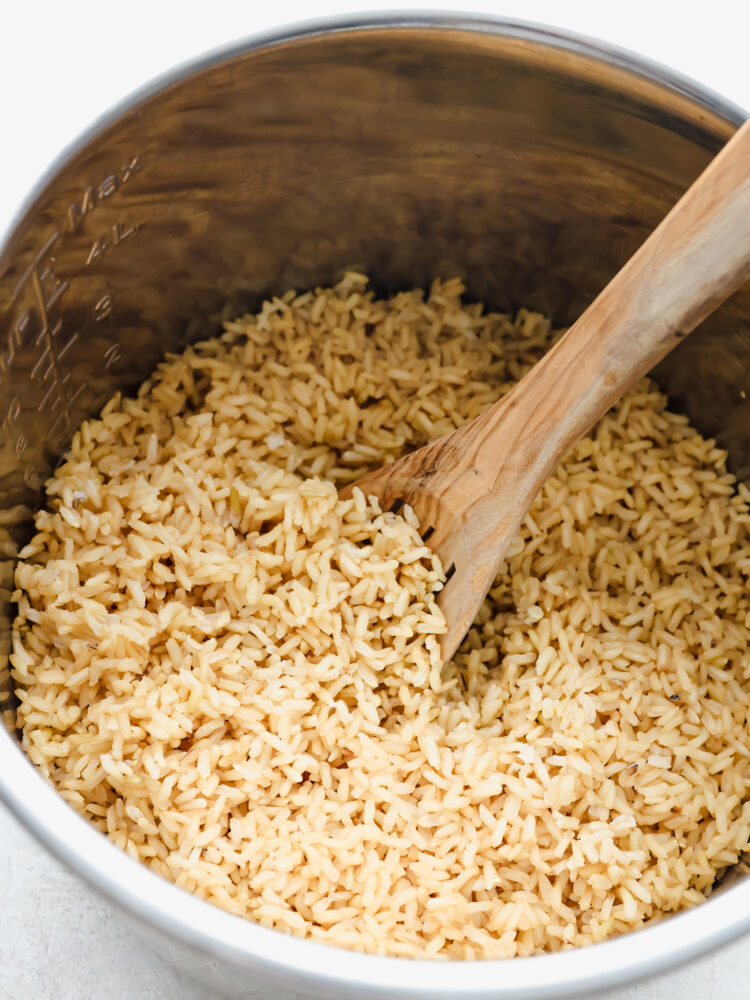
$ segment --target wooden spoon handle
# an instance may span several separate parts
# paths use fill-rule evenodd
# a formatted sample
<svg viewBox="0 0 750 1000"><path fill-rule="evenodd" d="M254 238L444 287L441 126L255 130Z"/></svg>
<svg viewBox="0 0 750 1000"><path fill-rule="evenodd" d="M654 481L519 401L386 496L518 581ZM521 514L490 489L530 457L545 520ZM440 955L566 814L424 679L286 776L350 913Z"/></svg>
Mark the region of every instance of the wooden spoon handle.
<svg viewBox="0 0 750 1000"><path fill-rule="evenodd" d="M468 629L530 504L568 450L636 380L648 371L750 275L750 120L741 128L625 266L570 329L511 392L473 422L402 460L408 468L406 499L417 506L421 519L436 526L431 543L458 570L442 592L440 603L447 610L448 630L441 640L442 656L449 658ZM378 492L387 499L388 469Z"/></svg>
<svg viewBox="0 0 750 1000"><path fill-rule="evenodd" d="M507 396L471 425L470 441L462 441L462 464L474 465L474 476L486 477L486 503L503 495L503 481L526 486L517 496L519 516L566 452L638 378L649 370L750 275L750 119L740 129L624 267L555 346ZM493 433L502 421L502 432ZM525 470L515 464L522 459Z"/></svg>
<svg viewBox="0 0 750 1000"><path fill-rule="evenodd" d="M750 125L747 121L631 259L564 336L510 393L477 419L446 436L364 477L358 484L367 495L374 493L387 508L394 499L412 504L424 531L449 572L455 570L439 597L449 626L440 643L444 659L450 657L470 626L515 533L539 489L571 447L629 387L750 276Z"/></svg>

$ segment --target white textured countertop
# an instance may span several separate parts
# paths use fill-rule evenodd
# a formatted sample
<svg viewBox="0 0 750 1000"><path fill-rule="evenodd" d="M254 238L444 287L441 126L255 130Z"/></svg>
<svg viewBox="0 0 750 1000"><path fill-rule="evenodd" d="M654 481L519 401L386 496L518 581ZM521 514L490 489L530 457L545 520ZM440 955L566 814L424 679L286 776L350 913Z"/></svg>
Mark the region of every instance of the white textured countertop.
<svg viewBox="0 0 750 1000"><path fill-rule="evenodd" d="M216 1000L214 991L189 980L148 949L98 896L36 844L12 817L0 806L0 999L9 1000ZM750 994L750 936L683 969L640 984L598 995L591 1000L746 1000Z"/></svg>
<svg viewBox="0 0 750 1000"><path fill-rule="evenodd" d="M148 79L193 56L253 32L295 20L376 7L377 3L277 0L271 5L223 0L139 1L110 5L84 0L69 5L45 0L30 4L6 0L0 39L0 133L4 138L0 190L0 231L4 230L18 205L55 155L100 113ZM0 1000L213 1000L214 992L187 980L143 945L103 901L39 847L0 805ZM616 5L594 0L525 0L414 2L388 3L384 7L410 9L443 7L546 22L622 45L687 74L746 108L750 108L750 84L746 48L750 30L750 4L741 0L715 0L709 5L673 0L636 0ZM750 937L666 976L599 996L599 1000L744 1000L750 996Z"/></svg>

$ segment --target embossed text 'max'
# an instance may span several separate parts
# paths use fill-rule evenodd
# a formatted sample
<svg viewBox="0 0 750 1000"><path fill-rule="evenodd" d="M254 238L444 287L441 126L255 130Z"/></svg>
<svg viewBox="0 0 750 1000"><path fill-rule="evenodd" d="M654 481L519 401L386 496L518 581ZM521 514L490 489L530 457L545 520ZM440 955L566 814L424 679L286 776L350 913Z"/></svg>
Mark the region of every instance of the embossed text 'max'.
<svg viewBox="0 0 750 1000"><path fill-rule="evenodd" d="M106 177L95 187L91 185L86 188L80 202L74 202L67 208L67 231L75 234L86 216L95 209L98 203L114 194L121 186L125 184L136 174L142 172L141 155L135 155L131 161L121 167L119 174L111 174Z"/></svg>

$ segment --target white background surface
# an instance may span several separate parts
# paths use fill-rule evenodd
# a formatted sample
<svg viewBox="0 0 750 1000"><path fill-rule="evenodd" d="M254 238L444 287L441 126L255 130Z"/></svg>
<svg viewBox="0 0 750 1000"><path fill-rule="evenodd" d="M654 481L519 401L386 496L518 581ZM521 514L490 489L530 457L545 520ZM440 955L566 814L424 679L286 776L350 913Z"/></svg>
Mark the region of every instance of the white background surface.
<svg viewBox="0 0 750 1000"><path fill-rule="evenodd" d="M154 76L209 49L290 21L375 8L377 3L288 0L232 2L225 0L128 0L122 3L3 0L0 40L0 230L5 231L17 207L57 153L103 111ZM37 846L0 806L0 999L10 1000L209 1000L214 994L191 983L145 949L141 941L123 929L104 904ZM494 3L454 0L446 8L487 13L547 23L580 32L634 50L685 74L750 110L750 67L747 51L750 23L749 0L632 0L616 3L605 0L498 0ZM731 947L665 977L607 995L608 1000L744 1000L750 997L750 939L746 938ZM435 9L439 3L410 2L385 4L389 9Z"/></svg>

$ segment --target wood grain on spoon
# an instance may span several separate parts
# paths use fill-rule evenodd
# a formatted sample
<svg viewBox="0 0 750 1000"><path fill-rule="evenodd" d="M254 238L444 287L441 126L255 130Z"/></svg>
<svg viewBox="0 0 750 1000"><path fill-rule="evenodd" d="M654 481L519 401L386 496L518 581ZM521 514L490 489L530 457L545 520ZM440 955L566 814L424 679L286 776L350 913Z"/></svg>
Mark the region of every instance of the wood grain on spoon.
<svg viewBox="0 0 750 1000"><path fill-rule="evenodd" d="M645 374L750 276L750 119L735 135L640 248L563 337L510 392L477 419L356 482L366 495L376 495L386 510L406 501L415 510L425 540L441 559L449 579L438 599L449 626L441 644L444 661L451 657L471 625L511 542L541 486L570 448L636 380Z"/></svg>

